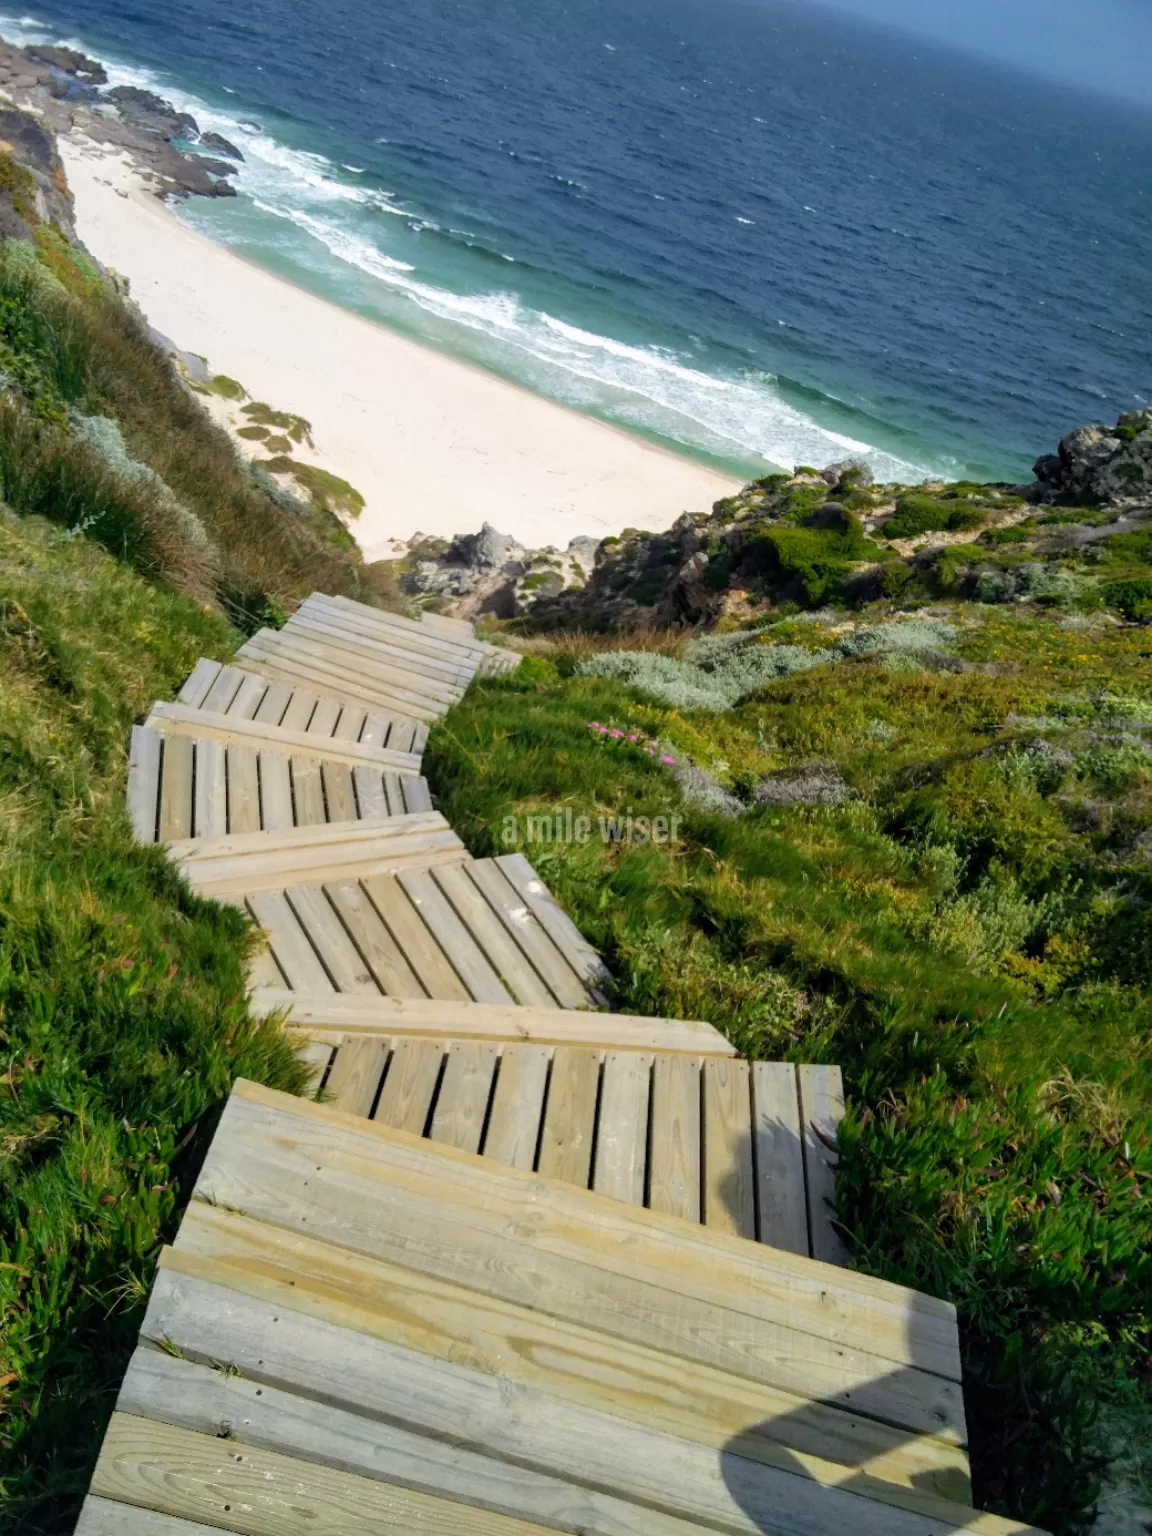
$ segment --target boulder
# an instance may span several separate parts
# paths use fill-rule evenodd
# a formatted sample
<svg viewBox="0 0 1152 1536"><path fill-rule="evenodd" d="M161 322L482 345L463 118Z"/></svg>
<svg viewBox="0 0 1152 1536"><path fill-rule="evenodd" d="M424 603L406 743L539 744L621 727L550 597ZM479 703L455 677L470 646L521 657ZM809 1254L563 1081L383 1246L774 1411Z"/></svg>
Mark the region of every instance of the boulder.
<svg viewBox="0 0 1152 1536"><path fill-rule="evenodd" d="M44 64L76 79L82 84L94 86L106 84L108 76L102 64L79 51L65 46L32 44L22 50L26 57L38 63Z"/></svg>
<svg viewBox="0 0 1152 1536"><path fill-rule="evenodd" d="M202 146L230 159L243 162L244 158L242 152L225 137L213 131L209 131L201 134L199 141Z"/></svg>
<svg viewBox="0 0 1152 1536"><path fill-rule="evenodd" d="M1097 423L1079 427L1061 439L1058 454L1043 456L1033 467L1037 480L1036 492L1041 500L1100 505L1152 498L1152 409L1122 414L1115 427Z"/></svg>
<svg viewBox="0 0 1152 1536"><path fill-rule="evenodd" d="M168 102L154 93L136 87L119 86L103 92L100 99L114 104L120 116L124 121L145 132L155 134L170 142L177 139L195 141L200 137L197 122L190 114L178 111Z"/></svg>
<svg viewBox="0 0 1152 1536"><path fill-rule="evenodd" d="M874 472L863 458L849 458L829 465L821 473L821 477L832 487L841 486L846 481L859 488L868 488L874 484Z"/></svg>

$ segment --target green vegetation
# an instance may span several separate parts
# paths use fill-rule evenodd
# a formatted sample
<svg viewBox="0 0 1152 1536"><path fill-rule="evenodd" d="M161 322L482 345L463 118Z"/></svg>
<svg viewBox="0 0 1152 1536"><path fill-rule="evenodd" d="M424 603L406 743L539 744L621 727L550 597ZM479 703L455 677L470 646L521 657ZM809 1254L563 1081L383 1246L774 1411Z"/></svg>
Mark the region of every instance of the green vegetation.
<svg viewBox="0 0 1152 1536"><path fill-rule="evenodd" d="M364 497L346 481L326 470L297 461L285 455L279 455L260 462L260 468L273 475L291 475L308 493L314 506L325 512L340 512L350 517L357 517L364 507Z"/></svg>
<svg viewBox="0 0 1152 1536"><path fill-rule="evenodd" d="M285 434L294 442L313 446L311 424L303 417L295 414L276 410L262 402L253 401L243 407L243 412L254 424L275 429ZM240 430L243 436L257 436L255 432L251 428Z"/></svg>
<svg viewBox="0 0 1152 1536"><path fill-rule="evenodd" d="M862 1268L952 1299L960 1310L977 1500L1070 1536L1093 1504L1097 1451L1106 1422L1139 1459L1151 1451L1152 1146L1147 1115L1152 1083L1152 632L1062 618L1033 608L957 608L901 653L877 633L900 623L835 627L795 620L695 641L649 632L644 692L600 671L629 671L603 643L576 634L540 642L514 678L479 682L433 733L426 761L438 804L477 854L503 851L504 818L572 807L576 815L684 815L679 846L533 844L524 848L584 931L609 957L620 1009L710 1018L750 1055L840 1062L852 1100L842 1137L841 1215ZM663 662L721 672L726 657L804 646L806 666L786 669L726 711L663 702ZM735 818L684 804L675 772L643 754L605 751L591 720L638 733L707 773L738 802ZM807 766L840 771L852 792L838 804L758 805L757 789L766 775Z"/></svg>
<svg viewBox="0 0 1152 1536"><path fill-rule="evenodd" d="M156 697L171 696L199 654L228 657L238 638L223 619L138 577L81 535L0 509L0 1530L23 1533L70 1530L139 1324L159 1245L171 1237L216 1113L237 1074L294 1089L300 1071L278 1031L253 1024L244 1004L246 922L232 909L196 900L159 852L134 845L123 808L125 761L132 721Z"/></svg>
<svg viewBox="0 0 1152 1536"><path fill-rule="evenodd" d="M981 527L987 519L987 510L954 501L921 495L907 494L897 500L895 511L882 526L880 533L886 539L907 539L932 531L966 531Z"/></svg>
<svg viewBox="0 0 1152 1536"><path fill-rule="evenodd" d="M229 400L240 400L246 398L247 392L239 382L229 376L221 374L211 376L208 387L211 392Z"/></svg>

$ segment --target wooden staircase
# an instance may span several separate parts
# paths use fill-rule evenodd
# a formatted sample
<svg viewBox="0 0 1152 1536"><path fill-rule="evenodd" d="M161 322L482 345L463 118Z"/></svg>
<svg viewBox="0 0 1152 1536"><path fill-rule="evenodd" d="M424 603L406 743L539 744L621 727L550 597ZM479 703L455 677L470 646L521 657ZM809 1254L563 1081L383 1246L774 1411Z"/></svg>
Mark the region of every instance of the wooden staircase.
<svg viewBox="0 0 1152 1536"><path fill-rule="evenodd" d="M836 1127L844 1106L837 1068L742 1061L710 1024L608 1013L604 964L522 855L474 860L432 806L418 766L428 727L477 676L513 669L518 657L480 642L467 624L426 616L418 622L316 594L282 629L249 640L235 668L202 660L173 705L158 704L134 737L128 801L140 839L165 843L197 891L246 906L268 939L252 970L254 1008L282 1018L312 1070L316 1102L237 1083L173 1246L166 1251L78 1529L86 1536L412 1532L520 1536L552 1530L608 1536L680 1536L691 1531L918 1536L1027 1529L971 1509L955 1312L948 1304L851 1272L832 1217Z"/></svg>

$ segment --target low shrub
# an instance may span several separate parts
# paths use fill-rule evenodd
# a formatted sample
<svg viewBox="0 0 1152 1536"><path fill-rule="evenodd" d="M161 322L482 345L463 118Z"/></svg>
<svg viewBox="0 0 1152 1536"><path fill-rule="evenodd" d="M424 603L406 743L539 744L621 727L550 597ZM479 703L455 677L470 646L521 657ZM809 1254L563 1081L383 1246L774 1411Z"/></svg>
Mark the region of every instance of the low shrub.
<svg viewBox="0 0 1152 1536"><path fill-rule="evenodd" d="M1101 594L1108 606L1118 609L1131 622L1152 622L1152 579L1132 579L1105 583L1101 589Z"/></svg>

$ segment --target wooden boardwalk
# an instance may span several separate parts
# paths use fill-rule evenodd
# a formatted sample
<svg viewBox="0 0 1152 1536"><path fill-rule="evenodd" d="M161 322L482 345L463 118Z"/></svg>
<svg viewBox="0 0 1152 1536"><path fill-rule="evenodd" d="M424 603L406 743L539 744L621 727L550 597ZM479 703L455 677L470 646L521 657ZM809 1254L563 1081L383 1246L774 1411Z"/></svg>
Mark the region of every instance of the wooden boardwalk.
<svg viewBox="0 0 1152 1536"><path fill-rule="evenodd" d="M971 1509L956 1316L948 1304L851 1272L832 1215L841 1084L838 1068L743 1061L710 1024L610 1014L604 964L522 855L474 860L434 807L418 768L428 728L478 673L499 674L517 661L456 620L411 620L316 594L281 630L252 637L235 667L201 661L175 704L159 704L134 736L128 803L139 838L164 843L199 892L245 906L267 935L252 972L254 1008L282 1018L312 1069L314 1101L237 1083L173 1246L166 1251L78 1529L85 1536L290 1536L410 1532L504 1536L560 1531L598 1536L684 1536L692 1530L803 1536L935 1536L959 1530L998 1535L1027 1528Z"/></svg>

